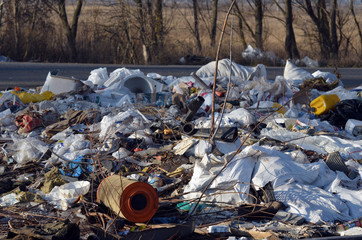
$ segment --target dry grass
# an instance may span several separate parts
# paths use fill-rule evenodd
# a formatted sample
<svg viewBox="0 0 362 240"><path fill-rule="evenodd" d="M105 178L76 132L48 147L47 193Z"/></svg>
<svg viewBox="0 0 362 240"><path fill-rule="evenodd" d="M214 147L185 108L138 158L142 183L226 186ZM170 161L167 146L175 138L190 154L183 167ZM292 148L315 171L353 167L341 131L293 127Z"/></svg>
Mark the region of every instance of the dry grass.
<svg viewBox="0 0 362 240"><path fill-rule="evenodd" d="M87 2L82 11L79 23L77 41L80 62L109 63L143 63L142 46L139 36L138 23L135 18L134 7L129 8L126 22L134 47L132 51L125 37L125 27L118 4L106 6ZM202 47L201 53L197 49L190 25L193 26L193 14L191 5L171 6L164 7L164 20L167 33L164 40L164 45L157 53L154 63L167 64L175 64L184 55L200 55L215 58L216 48L210 46L209 30L211 23L210 10L202 10L199 22L199 28ZM264 50L273 52L281 59L285 59L284 42L285 35L284 24L275 17L283 18L282 14L274 8L266 13L264 21ZM318 44L310 37L315 31L310 19L298 9L294 9L295 20L294 24L297 43L301 57L308 56L314 59L320 59ZM357 30L351 19L344 27L344 34L349 37L349 44L347 49L346 41L342 42L340 50L340 66L361 66L361 62L358 54L361 50ZM55 30L48 38L43 40L47 42L47 57L41 57L40 61L67 61L67 56L63 53L66 48L65 39L57 15L52 15L49 20ZM234 26L232 51L234 60L244 64L253 64L257 62L246 62L241 55L244 50L239 36L238 21L237 17L230 17L221 52L221 58L229 57L230 30L232 21ZM219 6L217 43L228 5ZM245 17L253 28L253 19L252 12L243 5ZM244 33L248 44L255 46L251 34L244 29ZM357 16L362 24L362 8L356 8ZM69 21L74 11L74 6L67 7ZM271 65L277 65L281 62L262 62ZM342 14L347 14L345 8L341 8Z"/></svg>

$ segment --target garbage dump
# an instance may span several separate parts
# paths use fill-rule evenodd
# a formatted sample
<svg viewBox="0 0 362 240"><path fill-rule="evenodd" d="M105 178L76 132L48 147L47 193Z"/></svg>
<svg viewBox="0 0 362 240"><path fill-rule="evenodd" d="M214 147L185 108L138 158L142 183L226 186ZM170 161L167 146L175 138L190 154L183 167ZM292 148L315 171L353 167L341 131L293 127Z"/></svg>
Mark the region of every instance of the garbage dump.
<svg viewBox="0 0 362 240"><path fill-rule="evenodd" d="M264 65L246 67L225 59L220 61L215 82L214 77L215 61L203 66L195 73L182 77L162 76L156 73L146 75L139 70L120 68L108 74L106 68L94 69L87 80L79 80L53 72L49 73L41 90L18 88L0 92L0 154L2 160L0 166L0 229L2 238L68 239L316 239L362 239L362 86L352 90L344 89L342 81L333 74L319 71L311 74L287 60L283 76L268 80Z"/></svg>

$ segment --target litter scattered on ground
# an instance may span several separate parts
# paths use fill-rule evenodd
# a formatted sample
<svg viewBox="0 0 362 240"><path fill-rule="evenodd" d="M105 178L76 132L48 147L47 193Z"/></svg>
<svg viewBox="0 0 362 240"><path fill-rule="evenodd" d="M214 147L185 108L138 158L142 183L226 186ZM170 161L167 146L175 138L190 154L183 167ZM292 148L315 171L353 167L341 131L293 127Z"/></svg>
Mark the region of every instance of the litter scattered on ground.
<svg viewBox="0 0 362 240"><path fill-rule="evenodd" d="M108 74L106 68L94 69L85 81L50 72L41 88L31 89L18 88L0 92L0 154L2 160L0 166L0 232L5 238L69 239L287 239L358 236L362 238L362 97L362 86L349 90L343 89L343 78L332 73L317 71L311 74L287 60L283 76L268 79L264 64L248 67L223 59L219 61L215 87L214 82L215 61L208 63L191 75L178 78L151 73L146 75L139 70L120 68ZM244 56L263 57L263 53L249 47ZM310 59L304 59L307 65L319 66ZM193 61L205 61L194 56Z"/></svg>

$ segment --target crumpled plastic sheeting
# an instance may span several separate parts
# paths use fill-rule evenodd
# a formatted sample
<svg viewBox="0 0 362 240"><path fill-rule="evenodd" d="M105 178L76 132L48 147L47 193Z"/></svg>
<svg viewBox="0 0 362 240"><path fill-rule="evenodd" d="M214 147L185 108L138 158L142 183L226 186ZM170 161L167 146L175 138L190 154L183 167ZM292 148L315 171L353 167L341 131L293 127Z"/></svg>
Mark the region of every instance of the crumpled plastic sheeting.
<svg viewBox="0 0 362 240"><path fill-rule="evenodd" d="M90 149L91 147L91 143L90 141L85 139L85 135L83 134L73 134L68 136L67 136L67 135L69 132L69 130L61 132L59 136L66 136L68 137L63 140L59 140L58 142L54 144L53 148L53 152L54 152L59 156L61 156L66 159L72 161L78 156L82 156L94 153L96 149ZM46 165L44 166L48 167L62 160L58 158L55 154L52 154L51 158L48 159ZM65 135L61 134L64 132L66 133Z"/></svg>
<svg viewBox="0 0 362 240"><path fill-rule="evenodd" d="M357 92L350 91L340 86L326 92L319 91L315 89L313 89L310 91L311 99L312 100L321 95L328 95L335 94L339 96L340 101L351 99L358 99L358 95Z"/></svg>
<svg viewBox="0 0 362 240"><path fill-rule="evenodd" d="M117 132L127 133L131 133L136 130L140 130L145 129L146 125L151 122L141 113L137 110L131 109L125 112L121 112L114 116L104 116L101 122L101 131L99 135L100 138L103 139L107 137L111 137Z"/></svg>
<svg viewBox="0 0 362 240"><path fill-rule="evenodd" d="M142 74L142 73L139 69L133 70L125 68L119 68L110 73L110 75L109 79L106 82L105 80L104 86L109 87L114 84L120 81L128 76L135 74Z"/></svg>
<svg viewBox="0 0 362 240"><path fill-rule="evenodd" d="M229 59L223 59L219 61L218 62L218 71L217 76L220 77L229 77L230 73L230 64L231 66L231 76L237 78L242 79L242 81L252 80L253 77L262 77L266 79L267 78L266 69L264 65L260 64L255 67L251 68L240 65L233 62L231 63ZM210 77L214 76L216 62L214 61L203 66L195 73L200 77Z"/></svg>
<svg viewBox="0 0 362 240"><path fill-rule="evenodd" d="M247 147L244 151L235 156L231 163L226 168L212 183L204 195L207 201L213 201L223 203L236 203L251 202L251 198L248 194L250 189L250 183L251 176L256 160L253 155L258 153L257 151L251 147ZM200 192L204 190L204 189L221 169L224 165L226 161L232 154L227 155L221 159L211 154L209 155L205 155L203 159L195 163L193 176L184 190L185 193L192 192L185 195L185 199L192 199L200 196Z"/></svg>
<svg viewBox="0 0 362 240"><path fill-rule="evenodd" d="M247 110L243 108L239 108L227 113L223 114L223 119L222 117L220 127L246 127L256 123L256 121L255 116L254 116ZM211 128L211 116L210 116L206 118L201 117L194 121L195 123L195 127L198 128ZM220 122L220 120L221 114L216 112L214 116L215 116L215 125L217 126Z"/></svg>
<svg viewBox="0 0 362 240"><path fill-rule="evenodd" d="M349 209L346 203L338 198L338 197L320 188L310 185L303 185L296 183L282 185L274 189L275 196L277 201L281 201L289 207L287 211L304 217L307 221L314 223L332 222L336 220L343 221L348 221L353 219L349 215Z"/></svg>
<svg viewBox="0 0 362 240"><path fill-rule="evenodd" d="M49 194L46 194L42 196L45 200L47 200L50 204L55 205L55 208L62 210L67 210L69 206L79 195L83 195L87 194L90 188L90 182L86 181L76 181L59 186L55 186L51 191Z"/></svg>
<svg viewBox="0 0 362 240"><path fill-rule="evenodd" d="M323 72L319 70L315 71L317 72L312 73L313 77L316 78L322 77L322 78L326 80L326 83L330 84L337 80L337 76L335 74L328 72ZM344 86L343 85L340 80L340 86Z"/></svg>
<svg viewBox="0 0 362 240"><path fill-rule="evenodd" d="M97 68L99 69L95 69L90 72L90 76L88 77L88 81L91 81L94 85L101 86L109 79L108 75L107 70L106 68Z"/></svg>
<svg viewBox="0 0 362 240"><path fill-rule="evenodd" d="M352 180L350 179L342 172L337 171L337 176L331 184L327 188L328 192L332 192L333 193L346 203L349 209L349 214L354 220L362 216L362 209L361 205L362 201L362 196L361 175Z"/></svg>
<svg viewBox="0 0 362 240"><path fill-rule="evenodd" d="M272 183L274 188L278 187L287 183L296 182L302 184L311 184L316 181L319 173L319 168L320 164L313 163L309 164L301 164L294 162L291 156L271 148L254 146L255 148L261 152L258 157L258 160L255 167L252 179L252 183L254 184L257 189L266 185L270 180Z"/></svg>
<svg viewBox="0 0 362 240"><path fill-rule="evenodd" d="M270 100L277 101L281 97L292 97L294 93L288 82L281 76L277 76L274 82L267 81L265 78L254 78L254 81L248 82L242 87L241 97L249 101L249 105L250 104L256 103L261 100Z"/></svg>
<svg viewBox="0 0 362 240"><path fill-rule="evenodd" d="M362 140L346 140L338 137L330 136L310 136L306 134L298 132L293 132L283 129L277 129L279 130L272 129L270 130L266 129L261 130L261 135L269 138L278 140L284 142L288 142L292 144L296 144L306 150L312 150L322 154L331 153L336 151L340 152L343 156L347 156L354 152L354 157L357 157L357 159L362 159Z"/></svg>
<svg viewBox="0 0 362 240"><path fill-rule="evenodd" d="M93 109L97 109L101 108L95 103L92 103L88 101L84 101L76 100L77 99L73 96L68 97L70 98L65 99L61 99L57 100L56 104L53 104L53 106L57 112L61 115L66 113L70 110L68 109L72 109L76 111L83 110L83 111Z"/></svg>
<svg viewBox="0 0 362 240"><path fill-rule="evenodd" d="M19 164L25 164L31 161L37 161L48 149L48 148L45 143L33 137L29 137L24 139L15 138L17 137L13 136L12 137L14 143L12 147L12 149L16 152L13 156L15 161Z"/></svg>
<svg viewBox="0 0 362 240"><path fill-rule="evenodd" d="M0 112L0 123L1 129L5 131L9 131L12 132L17 130L17 126L15 124L15 118L13 114L12 114L10 109L6 109L5 111Z"/></svg>

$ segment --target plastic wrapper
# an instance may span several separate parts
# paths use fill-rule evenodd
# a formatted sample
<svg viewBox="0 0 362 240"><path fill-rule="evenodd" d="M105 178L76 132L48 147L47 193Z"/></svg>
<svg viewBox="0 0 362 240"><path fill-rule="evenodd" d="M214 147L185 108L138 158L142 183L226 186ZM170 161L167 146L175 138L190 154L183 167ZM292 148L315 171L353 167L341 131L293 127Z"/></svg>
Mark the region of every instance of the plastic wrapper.
<svg viewBox="0 0 362 240"><path fill-rule="evenodd" d="M92 82L94 85L101 86L109 79L108 75L107 70L106 68L97 68L99 69L95 69L90 72L90 77L89 75L88 80Z"/></svg>
<svg viewBox="0 0 362 240"><path fill-rule="evenodd" d="M33 137L29 137L24 139L19 139L15 137L13 137L14 144L12 147L15 153L13 156L15 160L18 164L25 164L31 161L39 161L41 157L48 149L48 148L45 143Z"/></svg>
<svg viewBox="0 0 362 240"><path fill-rule="evenodd" d="M90 182L86 181L76 181L59 186L55 186L51 191L50 193L43 196L43 198L49 202L50 204L55 205L56 208L62 210L67 210L69 206L79 195L83 195L87 194L90 188Z"/></svg>
<svg viewBox="0 0 362 240"><path fill-rule="evenodd" d="M12 91L11 93L18 96L23 103L26 104L32 102L34 103L43 101L48 100L50 100L54 94L52 92L48 91L43 92L40 94L35 94L24 92L20 92Z"/></svg>

